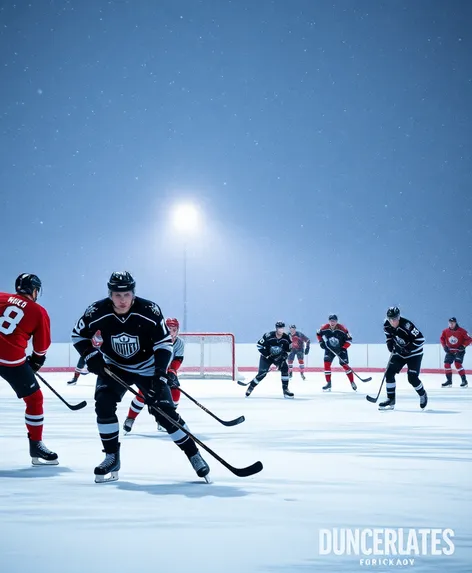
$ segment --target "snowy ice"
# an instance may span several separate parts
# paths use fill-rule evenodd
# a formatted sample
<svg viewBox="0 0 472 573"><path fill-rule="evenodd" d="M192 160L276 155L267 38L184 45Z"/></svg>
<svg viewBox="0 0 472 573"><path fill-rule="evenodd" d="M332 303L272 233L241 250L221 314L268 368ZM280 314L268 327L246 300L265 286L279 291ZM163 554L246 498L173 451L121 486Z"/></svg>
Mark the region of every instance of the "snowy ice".
<svg viewBox="0 0 472 573"><path fill-rule="evenodd" d="M43 374L71 403L86 399L89 405L78 413L69 410L45 388L45 444L59 454L59 467L31 468L23 416L23 401L18 400L6 383L0 379L0 572L18 573L32 570L47 573L144 572L171 573L345 572L409 570L413 572L472 572L472 537L470 532L472 403L471 390L458 388L458 376L452 389L440 389L443 376L427 374L422 377L429 394L429 406L424 412L419 409L419 399L402 374L398 377L397 405L394 411L382 412L365 400L365 394L376 394L382 374L373 374L373 382L360 384L357 394L352 391L344 373L333 374L333 392L322 394L323 375L309 372L304 383L295 372L291 388L295 393L295 400L283 400L278 373L271 373L246 400L245 389L230 381L182 381L182 387L223 420L245 415L247 420L237 427L223 427L182 395L179 411L195 434L234 466L245 466L261 459L264 471L250 478L236 478L207 453L202 452L211 467L212 485L197 479L185 455L164 434L156 432L155 421L146 411L139 416L130 435L122 436L122 465L119 482L94 484L93 468L104 458L95 423L93 396L94 376L81 377L76 387L67 387L68 373ZM414 556L414 566L364 566L357 555L320 555L318 542L320 528L453 528L455 551L451 556ZM120 424L124 420L131 397L127 394L119 407Z"/></svg>

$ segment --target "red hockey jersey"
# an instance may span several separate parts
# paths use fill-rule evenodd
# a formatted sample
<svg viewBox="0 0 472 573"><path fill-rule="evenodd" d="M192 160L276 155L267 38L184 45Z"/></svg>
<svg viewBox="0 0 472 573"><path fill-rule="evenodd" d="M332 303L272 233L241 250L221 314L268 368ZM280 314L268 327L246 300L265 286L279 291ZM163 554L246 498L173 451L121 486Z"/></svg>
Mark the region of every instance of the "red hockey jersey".
<svg viewBox="0 0 472 573"><path fill-rule="evenodd" d="M461 346L467 347L472 343L472 339L466 330L462 327L456 326L456 329L446 328L442 333L440 339L441 345L450 349L454 350Z"/></svg>
<svg viewBox="0 0 472 573"><path fill-rule="evenodd" d="M23 364L26 359L26 350L29 340L33 336L33 351L39 355L45 355L51 343L50 330L50 320L47 311L37 303L21 294L0 293L0 366L17 366Z"/></svg>

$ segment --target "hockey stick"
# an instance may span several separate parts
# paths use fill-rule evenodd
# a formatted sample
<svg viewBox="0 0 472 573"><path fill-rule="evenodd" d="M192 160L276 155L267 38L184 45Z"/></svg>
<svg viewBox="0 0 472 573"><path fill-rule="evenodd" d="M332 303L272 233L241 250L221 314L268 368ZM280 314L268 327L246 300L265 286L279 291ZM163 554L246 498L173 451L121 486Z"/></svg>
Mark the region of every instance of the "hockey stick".
<svg viewBox="0 0 472 573"><path fill-rule="evenodd" d="M237 468L232 466L217 454L182 425L178 422L172 419L169 415L156 405L149 406L160 415L175 426L182 431L222 464L225 467L235 475L239 477L247 477L260 472L263 468L262 462L258 461L251 465L243 468ZM105 369L106 374L136 396L138 395L138 392L108 368Z"/></svg>
<svg viewBox="0 0 472 573"><path fill-rule="evenodd" d="M354 376L355 376L361 381L366 383L372 380L372 377L363 378L358 375L350 366L349 363L342 359L336 351L334 351L328 343L326 337L322 337L324 341L327 346L328 350L338 357L340 363L349 366Z"/></svg>
<svg viewBox="0 0 472 573"><path fill-rule="evenodd" d="M83 401L77 404L71 404L66 401L44 378L38 373L36 372L35 374L38 379L47 387L71 410L78 410L82 409L87 406L87 402Z"/></svg>
<svg viewBox="0 0 472 573"><path fill-rule="evenodd" d="M375 398L371 396L367 395L366 396L366 400L372 403L376 403L377 402L379 398L386 378L386 374L392 358L393 354L393 351L390 355L382 380L380 386L379 390Z"/></svg>
<svg viewBox="0 0 472 573"><path fill-rule="evenodd" d="M223 425L226 426L234 426L239 424L245 421L245 417L241 416L233 420L227 421L221 419L214 414L185 391L179 386L179 390L189 399L193 402L204 411Z"/></svg>

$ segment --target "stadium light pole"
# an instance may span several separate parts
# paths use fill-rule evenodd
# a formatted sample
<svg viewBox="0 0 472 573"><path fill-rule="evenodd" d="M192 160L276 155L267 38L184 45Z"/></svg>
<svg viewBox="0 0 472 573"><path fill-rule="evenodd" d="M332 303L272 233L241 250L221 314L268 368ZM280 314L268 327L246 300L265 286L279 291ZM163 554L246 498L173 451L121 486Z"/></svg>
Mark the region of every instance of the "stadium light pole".
<svg viewBox="0 0 472 573"><path fill-rule="evenodd" d="M191 203L176 205L173 215L173 222L176 229L183 238L184 243L183 258L183 332L187 332L188 315L187 286L187 245L189 236L197 230L199 222L199 214L197 208Z"/></svg>

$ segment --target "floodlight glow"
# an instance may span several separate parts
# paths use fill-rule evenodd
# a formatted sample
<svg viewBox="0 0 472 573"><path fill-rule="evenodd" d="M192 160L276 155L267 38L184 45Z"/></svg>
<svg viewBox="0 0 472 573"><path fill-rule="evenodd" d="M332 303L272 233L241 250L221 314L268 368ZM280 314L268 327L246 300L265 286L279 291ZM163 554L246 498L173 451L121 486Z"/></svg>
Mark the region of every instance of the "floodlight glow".
<svg viewBox="0 0 472 573"><path fill-rule="evenodd" d="M199 221L199 214L197 208L192 204L181 204L176 207L174 211L173 218L174 225L176 229L182 232L187 233L193 232L197 229Z"/></svg>

